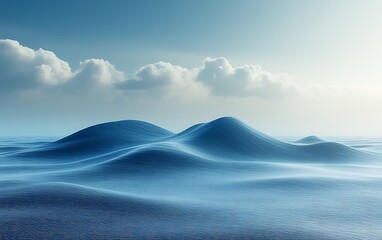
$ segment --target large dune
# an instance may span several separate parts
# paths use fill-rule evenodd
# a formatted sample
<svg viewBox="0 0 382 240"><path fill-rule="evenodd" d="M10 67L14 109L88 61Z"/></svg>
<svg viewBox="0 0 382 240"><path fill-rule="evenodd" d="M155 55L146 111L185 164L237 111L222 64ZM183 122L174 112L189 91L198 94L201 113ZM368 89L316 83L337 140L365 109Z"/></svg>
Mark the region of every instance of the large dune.
<svg viewBox="0 0 382 240"><path fill-rule="evenodd" d="M35 144L15 144L0 146L0 239L150 239L155 238L178 239L337 239L378 239L382 234L382 219L378 213L382 208L382 169L380 153L372 153L363 147L358 149L336 142L328 142L315 137L310 137L291 143L280 141L256 130L234 118L225 117L206 123L197 124L177 134L146 122L131 120L105 123L89 127L59 140L46 143L36 140Z"/></svg>

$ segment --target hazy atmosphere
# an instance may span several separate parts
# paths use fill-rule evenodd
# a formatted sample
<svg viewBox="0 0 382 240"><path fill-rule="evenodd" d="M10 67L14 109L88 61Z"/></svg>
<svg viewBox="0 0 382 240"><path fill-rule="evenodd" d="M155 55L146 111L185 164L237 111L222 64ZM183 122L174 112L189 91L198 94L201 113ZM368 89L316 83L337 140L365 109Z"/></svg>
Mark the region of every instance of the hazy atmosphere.
<svg viewBox="0 0 382 240"><path fill-rule="evenodd" d="M0 0L0 239L48 240L53 239L180 239L343 240L382 240L382 71L382 1L320 0L21 0Z"/></svg>
<svg viewBox="0 0 382 240"><path fill-rule="evenodd" d="M382 132L382 69L379 65L382 61L382 3L377 1L149 1L89 1L0 1L0 135L50 135L63 136L92 124L123 119L138 119L148 121L178 132L195 123L208 121L221 116L234 116L260 130L276 136L291 135L380 136Z"/></svg>

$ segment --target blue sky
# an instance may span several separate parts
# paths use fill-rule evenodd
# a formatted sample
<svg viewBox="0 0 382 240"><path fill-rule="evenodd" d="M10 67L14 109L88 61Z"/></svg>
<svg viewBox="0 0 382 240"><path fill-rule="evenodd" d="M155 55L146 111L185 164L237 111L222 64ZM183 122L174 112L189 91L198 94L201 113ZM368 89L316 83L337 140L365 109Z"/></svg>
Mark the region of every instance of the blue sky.
<svg viewBox="0 0 382 240"><path fill-rule="evenodd" d="M379 107L382 84L382 70L379 66L382 59L381 2L376 1L152 1L10 1L0 0L0 17L0 62L2 66L0 107L5 116L0 119L0 134L9 135L64 135L83 127L103 121L134 118L150 121L176 131L195 123L224 115L235 116L259 129L274 135L302 135L306 134L337 135L381 135L382 131L379 123L382 119L382 113ZM24 47L30 50L20 52Z"/></svg>

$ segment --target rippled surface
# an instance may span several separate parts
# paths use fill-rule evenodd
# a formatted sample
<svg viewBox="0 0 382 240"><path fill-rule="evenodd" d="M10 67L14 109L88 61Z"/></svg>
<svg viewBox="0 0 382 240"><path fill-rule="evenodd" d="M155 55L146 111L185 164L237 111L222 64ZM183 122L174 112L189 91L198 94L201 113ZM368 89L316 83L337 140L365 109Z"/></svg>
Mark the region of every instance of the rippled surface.
<svg viewBox="0 0 382 240"><path fill-rule="evenodd" d="M225 239L379 239L382 235L382 140L369 138L334 139L326 141L313 136L302 139L277 140L255 130L233 118L222 118L211 122L197 125L177 134L147 123L138 121L122 121L96 125L57 141L44 138L1 138L0 146L0 239L72 239L181 238L200 239L208 238Z"/></svg>

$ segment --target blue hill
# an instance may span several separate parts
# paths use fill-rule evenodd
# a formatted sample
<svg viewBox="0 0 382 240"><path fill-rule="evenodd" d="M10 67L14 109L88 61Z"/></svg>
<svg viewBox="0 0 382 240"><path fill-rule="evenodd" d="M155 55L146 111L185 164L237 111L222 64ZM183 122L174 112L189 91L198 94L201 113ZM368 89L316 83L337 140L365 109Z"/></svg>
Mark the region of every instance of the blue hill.
<svg viewBox="0 0 382 240"><path fill-rule="evenodd" d="M308 136L303 138L296 141L296 143L307 144L313 144L318 143L325 142L325 141L316 136L312 135L310 136Z"/></svg>
<svg viewBox="0 0 382 240"><path fill-rule="evenodd" d="M23 154L30 156L49 157L96 156L103 154L109 154L115 151L130 152L145 145L145 149L138 153L150 159L159 159L155 154L170 154L172 157L161 157L167 159L173 159L176 155L181 160L189 159L179 154L184 149L192 149L195 156L209 156L213 158L237 160L273 159L277 160L299 159L305 161L340 161L368 157L365 153L335 142L326 142L315 137L309 137L298 141L305 144L293 144L280 141L256 130L236 119L231 117L224 117L209 122L195 125L177 134L171 132L165 129L143 121L129 120L99 124L86 128L64 138ZM169 143L178 144L179 149L169 148L165 149L162 147L160 152L150 148L162 143Z"/></svg>

